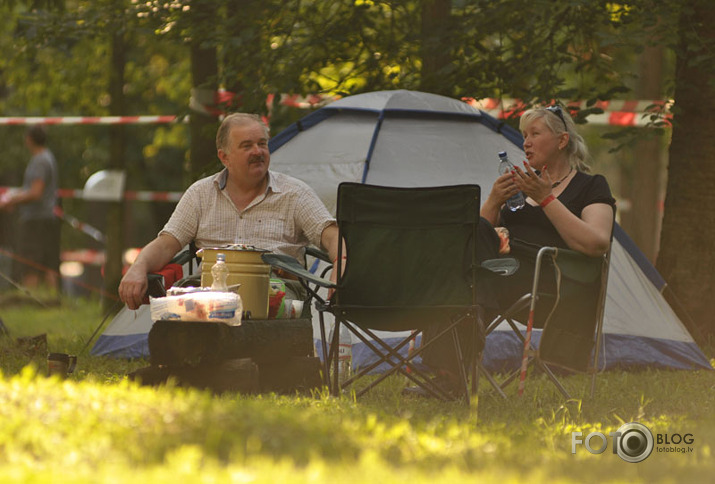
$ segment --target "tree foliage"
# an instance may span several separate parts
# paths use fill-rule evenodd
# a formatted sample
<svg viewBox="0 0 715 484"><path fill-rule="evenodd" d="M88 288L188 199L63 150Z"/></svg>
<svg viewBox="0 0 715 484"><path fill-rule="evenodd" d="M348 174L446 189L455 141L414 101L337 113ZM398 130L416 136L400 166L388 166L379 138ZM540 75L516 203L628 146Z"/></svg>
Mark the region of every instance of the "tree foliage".
<svg viewBox="0 0 715 484"><path fill-rule="evenodd" d="M586 122L590 114L602 112L596 101L628 97L636 79L635 58L649 43L665 46L671 58L679 58L679 66L664 84L663 98L672 98L681 73L697 71L703 76L698 88L711 93L715 52L709 26L701 24L712 9L706 0L571 0L560 2L549 0L440 0L440 6L451 6L447 16L426 32L428 10L437 0L214 0L59 0L31 1L7 0L0 2L0 49L6 53L0 60L0 112L4 115L106 115L109 108L109 60L112 32L124 35L128 45L124 91L127 114L190 114L189 99L205 86L211 94L218 86L237 95L221 108L271 114L275 132L287 121L276 103L267 106L268 94L349 94L386 89L417 89L426 84L435 92L454 97L519 99L526 105L572 99L587 100L587 107L576 113L577 121ZM189 161L186 126L180 125L131 129L127 141L127 169L134 188L178 189L186 185L181 170ZM63 129L61 138L62 186L79 187L89 174L108 165L107 132L99 127ZM1 129L0 142L9 147L0 162L0 177L7 181L25 162L16 129ZM217 68L192 87L191 48L215 56ZM664 106L653 106L651 130L632 130L608 135L619 143L630 137L664 133ZM676 97L673 124L689 116L687 96L681 104ZM213 158L191 172L192 179L217 165ZM671 173L682 158L671 152ZM430 63L426 55L440 54L440 62ZM706 233L715 236L715 228L708 226Z"/></svg>
<svg viewBox="0 0 715 484"><path fill-rule="evenodd" d="M421 1L340 0L331 3L318 0L219 0L209 10L200 0L153 1L107 0L97 1L76 0L67 2L64 11L21 8L17 2L4 2L10 13L6 31L15 35L1 39L13 55L1 65L5 86L15 86L0 101L0 106L6 114L106 114L109 105L107 57L110 51L107 33L122 28L129 37L126 92L128 113L187 113L191 87L188 50L191 41L216 51L219 62L218 77L209 83L237 93L230 108L268 114L267 95L285 93L310 94L319 93L348 94L385 89L418 89L421 81ZM557 4L547 0L535 0L526 6L519 0L454 1L446 30L437 37L450 60L434 76L439 79L440 93L456 97L507 97L535 103L559 99L587 99L591 104L627 93L633 74L622 62L637 50L647 28L654 28L656 14L646 0L620 4L589 0L574 0ZM183 148L180 136L167 136L164 130L158 130L163 143L173 138ZM159 151L158 141L144 145L148 154ZM595 107L580 114L581 119L599 110Z"/></svg>

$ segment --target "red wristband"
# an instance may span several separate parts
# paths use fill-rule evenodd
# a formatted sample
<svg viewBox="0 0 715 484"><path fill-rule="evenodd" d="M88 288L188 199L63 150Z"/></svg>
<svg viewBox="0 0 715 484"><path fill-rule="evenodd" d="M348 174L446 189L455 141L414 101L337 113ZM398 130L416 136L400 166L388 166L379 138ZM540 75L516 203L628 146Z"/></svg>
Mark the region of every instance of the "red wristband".
<svg viewBox="0 0 715 484"><path fill-rule="evenodd" d="M540 205L543 209L544 208L550 203L556 199L556 197L552 194L548 195L541 203L540 201Z"/></svg>

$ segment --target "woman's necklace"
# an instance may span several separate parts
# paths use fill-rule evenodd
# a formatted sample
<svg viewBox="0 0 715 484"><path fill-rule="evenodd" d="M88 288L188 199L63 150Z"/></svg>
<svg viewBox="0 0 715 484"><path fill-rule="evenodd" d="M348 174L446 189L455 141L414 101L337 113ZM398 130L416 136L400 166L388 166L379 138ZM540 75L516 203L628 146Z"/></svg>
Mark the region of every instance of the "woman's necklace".
<svg viewBox="0 0 715 484"><path fill-rule="evenodd" d="M556 182L552 184L552 188L556 188L558 186L569 176L573 169L571 166L568 172L563 178Z"/></svg>

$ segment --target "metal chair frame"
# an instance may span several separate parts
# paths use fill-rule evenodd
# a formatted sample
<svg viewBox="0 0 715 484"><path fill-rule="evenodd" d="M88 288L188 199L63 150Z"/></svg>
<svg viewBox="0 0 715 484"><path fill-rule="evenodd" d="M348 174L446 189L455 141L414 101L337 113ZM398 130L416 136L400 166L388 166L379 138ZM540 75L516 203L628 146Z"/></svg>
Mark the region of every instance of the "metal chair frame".
<svg viewBox="0 0 715 484"><path fill-rule="evenodd" d="M553 247L542 247L537 255L531 292L523 295L505 311L488 324L486 331L487 335L494 331L505 320L514 333L520 340L524 348L520 368L511 372L500 384L480 363L480 373L486 375L492 386L499 395L506 398L505 388L519 377L518 395L522 395L524 390L527 367L535 365L544 372L560 393L567 399L572 399L571 395L561 383L549 367L549 363L542 360L539 349L535 348L531 340L533 325L533 317L536 304L540 297L539 288L541 277L541 267L545 257L551 257L557 272L557 292L554 303L548 316L545 321L542 336L548 329L548 324L554 312L560 301L560 292L561 275L558 269L558 260L559 252L569 252L576 255L574 251ZM594 338L595 344L591 361L587 373L591 374L590 396L594 397L596 376L598 370L598 361L603 334L603 325L609 267L610 267L610 249L601 258L600 281ZM514 320L514 316L529 307L529 317L525 334L518 328Z"/></svg>

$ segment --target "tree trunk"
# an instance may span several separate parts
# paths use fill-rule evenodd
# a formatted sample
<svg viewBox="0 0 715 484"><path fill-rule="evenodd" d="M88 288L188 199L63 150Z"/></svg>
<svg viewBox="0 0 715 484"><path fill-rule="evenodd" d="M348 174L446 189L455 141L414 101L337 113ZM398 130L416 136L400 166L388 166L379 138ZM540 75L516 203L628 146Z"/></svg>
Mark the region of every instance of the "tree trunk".
<svg viewBox="0 0 715 484"><path fill-rule="evenodd" d="M122 254L124 249L123 230L123 223L124 211L123 200L115 202L107 202L106 246L105 251L106 257L104 269L104 285L105 297L102 298L105 311L113 305L114 299L108 297L109 295L116 296L122 275ZM125 102L123 89L126 60L126 47L123 30L118 31L113 33L111 40L111 68L109 90L111 98L110 113L114 116L120 116L125 115ZM109 168L115 170L125 170L125 129L123 125L111 125L110 130L110 151Z"/></svg>
<svg viewBox="0 0 715 484"><path fill-rule="evenodd" d="M261 84L261 70L265 68L265 59L261 54L262 31L261 26L265 18L264 3L260 0L227 0L227 34L234 40L224 48L221 63L225 77L224 81L228 91L236 93L229 108L234 111L239 110L259 114L266 112L266 97L267 93L263 92ZM245 13L251 11L251 16Z"/></svg>
<svg viewBox="0 0 715 484"><path fill-rule="evenodd" d="M422 4L421 21L421 56L422 60L420 90L426 92L449 95L453 87L444 82L445 75L442 71L450 62L448 35L449 31L449 23L451 8L451 0L424 0Z"/></svg>
<svg viewBox="0 0 715 484"><path fill-rule="evenodd" d="M662 159L663 145L659 138L639 139L633 151L633 163L624 170L627 175L624 179L626 189L621 193L628 194L631 203L629 211L621 214L621 225L651 262L655 262L658 250L658 231L662 215L659 205L661 194L661 177L663 172ZM635 93L640 100L651 100L660 99L662 95L663 61L663 46L646 46L640 60L640 81Z"/></svg>
<svg viewBox="0 0 715 484"><path fill-rule="evenodd" d="M661 248L656 267L671 287L673 293L703 333L711 335L715 334L713 319L715 308L712 295L715 270L715 253L710 245L715 239L715 170L715 145L710 141L715 128L715 89L712 84L713 74L711 66L698 59L701 55L711 59L715 36L715 12L709 0L693 0L684 9L680 21L680 46L677 53L676 70L675 109L668 173L667 192L661 239Z"/></svg>
<svg viewBox="0 0 715 484"><path fill-rule="evenodd" d="M217 3L212 0L198 0L192 3L192 38L190 48L193 95L198 103L203 105L209 109L213 107L214 96L218 88L218 66L215 46L205 46L204 37L215 30L216 8ZM215 142L217 123L216 116L193 110L190 117L190 155L186 172L188 178L185 182L190 183L209 170L217 161Z"/></svg>

